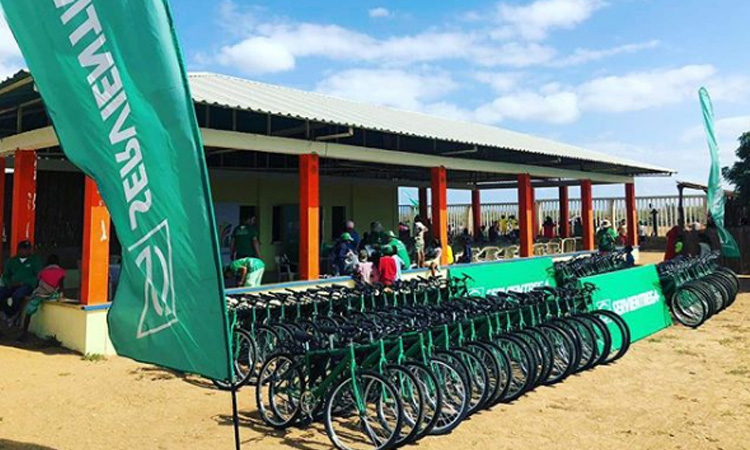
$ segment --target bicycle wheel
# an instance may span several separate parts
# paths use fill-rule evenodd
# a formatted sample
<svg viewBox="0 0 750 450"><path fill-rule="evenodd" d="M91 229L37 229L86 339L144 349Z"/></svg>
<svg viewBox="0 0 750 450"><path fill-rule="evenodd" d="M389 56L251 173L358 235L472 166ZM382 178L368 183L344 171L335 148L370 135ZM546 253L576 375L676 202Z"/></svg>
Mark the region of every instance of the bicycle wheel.
<svg viewBox="0 0 750 450"><path fill-rule="evenodd" d="M249 381L250 384L256 384L258 375L267 358L279 348L279 339L277 334L272 328L262 325L257 325L252 335L256 346L256 356L254 364L254 369Z"/></svg>
<svg viewBox="0 0 750 450"><path fill-rule="evenodd" d="M696 328L703 324L708 316L708 308L702 298L701 294L687 287L682 287L677 289L671 298L669 306L673 317L681 324L688 327Z"/></svg>
<svg viewBox="0 0 750 450"><path fill-rule="evenodd" d="M544 336L533 328L527 328L513 333L525 340L535 354L538 365L533 385L537 386L541 384L543 380L547 379L551 370L552 358L551 346Z"/></svg>
<svg viewBox="0 0 750 450"><path fill-rule="evenodd" d="M596 349L596 335L593 327L582 319L575 317L567 317L565 320L576 329L577 334L581 337L581 359L576 369L576 373L589 369L593 365L597 358Z"/></svg>
<svg viewBox="0 0 750 450"><path fill-rule="evenodd" d="M592 367L600 364L605 361L611 351L612 343L612 337L608 327L599 317L588 313L575 315L578 318L587 321L591 326L594 331L596 338L596 357L592 365Z"/></svg>
<svg viewBox="0 0 750 450"><path fill-rule="evenodd" d="M396 389L399 395L403 409L403 422L399 438L395 441L395 446L402 446L410 443L414 441L425 418L426 401L424 392L417 378L407 367L400 365L387 365L384 370L384 375L389 379Z"/></svg>
<svg viewBox="0 0 750 450"><path fill-rule="evenodd" d="M233 333L234 380L236 388L240 388L249 382L254 370L257 356L256 345L253 338L247 331L240 329L235 329ZM212 380L215 386L222 390L231 390L231 383L223 380Z"/></svg>
<svg viewBox="0 0 750 450"><path fill-rule="evenodd" d="M541 382L546 385L551 385L561 381L571 374L575 366L574 362L575 358L575 345L571 336L566 332L553 324L545 323L538 327L545 335L552 345L552 368L548 377Z"/></svg>
<svg viewBox="0 0 750 450"><path fill-rule="evenodd" d="M262 420L268 425L277 429L284 429L294 424L300 416L302 395L305 391L305 383L301 369L291 356L287 354L277 354L269 358L263 366L259 374L256 389L256 403Z"/></svg>
<svg viewBox="0 0 750 450"><path fill-rule="evenodd" d="M529 347L523 340L511 334L506 334L495 338L494 342L508 357L510 361L511 377L510 385L506 394L501 401L509 403L517 399L526 392L533 387L533 375L536 365L537 367L536 359Z"/></svg>
<svg viewBox="0 0 750 450"><path fill-rule="evenodd" d="M399 437L402 424L403 409L396 389L391 382L378 373L369 371L359 371L354 378L350 376L344 378L336 385L327 398L325 410L325 427L330 440L339 450L391 449Z"/></svg>
<svg viewBox="0 0 750 450"><path fill-rule="evenodd" d="M448 352L454 355L463 362L467 375L470 380L471 392L469 404L468 415L472 415L483 407L487 399L488 393L489 378L486 368L478 357L466 349L461 347L451 348ZM436 355L443 355L443 352L437 352Z"/></svg>
<svg viewBox="0 0 750 450"><path fill-rule="evenodd" d="M499 364L492 350L485 343L473 341L466 344L465 348L476 356L480 360L482 365L486 368L488 376L487 395L483 407L487 407L492 405L492 401L498 396L498 393L503 386L500 384L503 382Z"/></svg>
<svg viewBox="0 0 750 450"><path fill-rule="evenodd" d="M630 348L631 340L631 332L626 322L616 313L612 311L599 309L589 312L595 315L604 321L608 328L612 336L612 350L604 362L604 364L610 364L624 356Z"/></svg>
<svg viewBox="0 0 750 450"><path fill-rule="evenodd" d="M403 365L414 375L423 391L425 400L424 406L424 418L418 427L417 433L415 436L414 441L418 440L430 433L437 423L440 413L442 405L442 394L435 376L428 366L422 363L414 361L407 361Z"/></svg>
<svg viewBox="0 0 750 450"><path fill-rule="evenodd" d="M433 357L429 359L428 366L437 381L440 392L441 402L438 418L435 425L429 433L432 435L441 435L449 433L466 417L469 404L470 391L469 384L463 372L441 359Z"/></svg>
<svg viewBox="0 0 750 450"><path fill-rule="evenodd" d="M490 399L490 406L494 406L505 398L510 387L512 375L511 370L511 362L507 354L496 344L492 342L486 341L482 343L491 351L499 369L497 382L498 388L494 397Z"/></svg>

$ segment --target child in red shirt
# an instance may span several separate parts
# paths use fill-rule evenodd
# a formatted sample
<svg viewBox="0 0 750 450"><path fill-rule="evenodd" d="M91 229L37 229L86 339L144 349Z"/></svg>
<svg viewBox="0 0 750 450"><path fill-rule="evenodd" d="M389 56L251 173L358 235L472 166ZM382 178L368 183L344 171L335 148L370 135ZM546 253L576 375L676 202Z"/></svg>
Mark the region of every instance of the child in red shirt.
<svg viewBox="0 0 750 450"><path fill-rule="evenodd" d="M383 247L383 256L381 256L378 267L378 271L380 276L380 282L386 286L392 286L397 279L398 270L397 263L393 256L395 250L390 246Z"/></svg>

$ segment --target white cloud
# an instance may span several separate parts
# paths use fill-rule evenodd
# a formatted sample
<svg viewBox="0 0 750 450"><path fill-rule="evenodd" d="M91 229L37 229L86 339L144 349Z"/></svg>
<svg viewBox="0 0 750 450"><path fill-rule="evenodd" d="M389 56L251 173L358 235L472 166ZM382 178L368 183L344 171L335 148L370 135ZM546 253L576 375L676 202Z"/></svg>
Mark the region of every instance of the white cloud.
<svg viewBox="0 0 750 450"><path fill-rule="evenodd" d="M714 120L714 126L717 139L723 142L732 142L736 145L736 141L742 133L750 131L750 116L734 116ZM702 141L706 139L703 125L697 125L684 131L681 137L681 141L687 143Z"/></svg>
<svg viewBox="0 0 750 450"><path fill-rule="evenodd" d="M556 29L571 29L584 22L590 18L596 10L604 6L604 2L600 0L539 0L527 5L520 5L505 3L498 3L499 20L506 26L494 35L498 38L506 38L510 36L520 36L529 40L541 40L547 37L549 32Z"/></svg>
<svg viewBox="0 0 750 450"><path fill-rule="evenodd" d="M498 46L477 46L471 50L477 64L490 67L497 66L526 67L546 63L552 60L556 53L555 49L548 46L535 43L524 43L511 42Z"/></svg>
<svg viewBox="0 0 750 450"><path fill-rule="evenodd" d="M355 69L336 73L324 79L317 84L316 91L323 93L352 100L416 111L423 111L426 103L444 96L458 87L448 74L442 73L409 73L405 71L396 69Z"/></svg>
<svg viewBox="0 0 750 450"><path fill-rule="evenodd" d="M699 87L716 75L716 69L710 65L689 65L676 69L664 69L642 72L636 72L621 76L610 76L593 79L579 86L577 90L581 98L581 107L587 110L601 112L623 112L640 110L679 103L690 97L695 97Z"/></svg>
<svg viewBox="0 0 750 450"><path fill-rule="evenodd" d="M564 67L576 65L599 60L617 55L635 53L643 50L656 49L660 44L659 40L651 40L651 41L640 43L627 44L606 49L597 50L578 48L572 54L551 63L552 66L559 67Z"/></svg>
<svg viewBox="0 0 750 450"><path fill-rule="evenodd" d="M391 16L392 14L389 10L383 7L378 7L370 9L369 8L368 13L369 17L374 18L386 18Z"/></svg>
<svg viewBox="0 0 750 450"><path fill-rule="evenodd" d="M489 85L496 93L506 93L516 88L520 82L521 74L517 73L512 73L502 72L498 73L490 72L479 72L474 75L476 80Z"/></svg>
<svg viewBox="0 0 750 450"><path fill-rule="evenodd" d="M0 81L11 75L19 70L24 66L21 52L17 45L8 25L3 16L2 11L0 11Z"/></svg>
<svg viewBox="0 0 750 450"><path fill-rule="evenodd" d="M223 47L216 58L217 62L225 66L232 66L247 75L253 75L291 70L295 67L295 58L286 47L266 37L258 36L246 39L235 45Z"/></svg>
<svg viewBox="0 0 750 450"><path fill-rule="evenodd" d="M580 116L580 110L577 96L570 92L556 92L545 95L529 91L523 91L514 94L498 97L494 101L479 108L476 113L477 119L489 123L496 123L508 119L527 121L529 120L560 124L575 122Z"/></svg>

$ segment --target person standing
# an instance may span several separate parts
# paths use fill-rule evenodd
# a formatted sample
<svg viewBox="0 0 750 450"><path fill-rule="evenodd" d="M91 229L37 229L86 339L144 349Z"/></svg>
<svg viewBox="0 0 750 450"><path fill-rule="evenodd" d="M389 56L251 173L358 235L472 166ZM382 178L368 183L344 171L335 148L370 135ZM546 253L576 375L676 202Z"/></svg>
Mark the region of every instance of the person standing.
<svg viewBox="0 0 750 450"><path fill-rule="evenodd" d="M265 269L265 265L261 259L250 257L245 257L234 260L227 269L230 275L234 275L237 282L237 286L242 287L257 287L261 285L263 276Z"/></svg>
<svg viewBox="0 0 750 450"><path fill-rule="evenodd" d="M556 225L551 216L547 216L544 221L542 226L543 230L543 237L546 239L551 239L555 237Z"/></svg>
<svg viewBox="0 0 750 450"><path fill-rule="evenodd" d="M657 237L658 235L658 219L659 211L655 208L654 208L652 204L649 204L650 213L653 230L652 233L652 237Z"/></svg>
<svg viewBox="0 0 750 450"><path fill-rule="evenodd" d="M252 216L234 230L232 238L231 253L233 259L235 260L248 257L261 258L259 234L256 224L256 218Z"/></svg>
<svg viewBox="0 0 750 450"><path fill-rule="evenodd" d="M345 232L349 233L353 240L353 248L358 248L360 244L361 240L359 233L355 230L355 224L353 220L347 220L345 224Z"/></svg>
<svg viewBox="0 0 750 450"><path fill-rule="evenodd" d="M606 219L601 222L601 228L597 232L596 236L597 238L598 248L600 253L606 253L611 252L615 250L618 237L616 232L612 229L612 225L610 221Z"/></svg>
<svg viewBox="0 0 750 450"><path fill-rule="evenodd" d="M16 256L10 258L6 263L2 278L4 286L0 288L0 312L4 315L8 325L11 326L15 321L21 308L23 300L32 294L38 283L38 274L42 268L42 264L37 256L33 254L33 246L30 241L26 240L19 243L17 247L17 252Z"/></svg>
<svg viewBox="0 0 750 450"><path fill-rule="evenodd" d="M334 255L334 259L333 259L335 275L340 276L353 274L356 268L357 259L356 257L353 237L347 232L343 232L333 249Z"/></svg>
<svg viewBox="0 0 750 450"><path fill-rule="evenodd" d="M418 268L424 267L425 263L425 236L427 231L427 227L420 221L416 221L414 229L414 241L416 257L417 261L416 262Z"/></svg>
<svg viewBox="0 0 750 450"><path fill-rule="evenodd" d="M620 224L618 228L618 237L619 245L624 246L626 246L628 238L627 233L628 232L627 228L627 224L626 220L621 220Z"/></svg>
<svg viewBox="0 0 750 450"><path fill-rule="evenodd" d="M378 264L378 270L380 278L380 282L387 287L392 286L398 279L398 269L396 260L394 257L395 249L389 245L388 246L384 246L382 250L383 254L380 258Z"/></svg>
<svg viewBox="0 0 750 450"><path fill-rule="evenodd" d="M409 255L408 251L404 243L398 239L393 231L389 231L388 236L389 240L386 245L390 246L394 248L396 254L403 263L403 268L408 269L411 267L411 259Z"/></svg>

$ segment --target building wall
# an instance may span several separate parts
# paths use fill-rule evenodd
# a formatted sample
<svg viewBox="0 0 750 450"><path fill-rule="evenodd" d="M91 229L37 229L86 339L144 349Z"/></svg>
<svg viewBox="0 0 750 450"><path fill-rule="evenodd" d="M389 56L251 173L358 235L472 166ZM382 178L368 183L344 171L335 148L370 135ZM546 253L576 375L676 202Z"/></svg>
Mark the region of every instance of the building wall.
<svg viewBox="0 0 750 450"><path fill-rule="evenodd" d="M276 270L274 256L283 253L280 243L272 243L272 221L273 207L280 205L297 205L299 201L299 182L296 174L270 175L221 171L211 171L211 188L215 203L236 203L242 206L255 206L260 235L262 256L269 273ZM322 177L320 189L322 223L322 243L331 242L333 225L332 220L332 207L341 206L345 207L347 217L355 221L356 227L361 234L368 229L371 221L380 221L386 229L396 230L398 223L398 186L389 182L380 182L368 180L335 179Z"/></svg>

